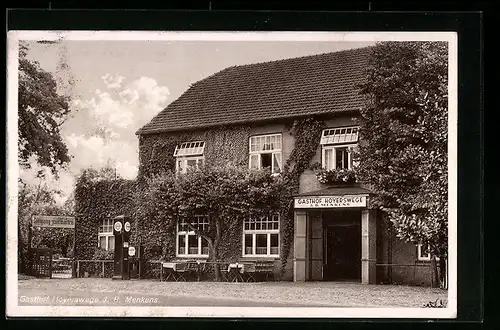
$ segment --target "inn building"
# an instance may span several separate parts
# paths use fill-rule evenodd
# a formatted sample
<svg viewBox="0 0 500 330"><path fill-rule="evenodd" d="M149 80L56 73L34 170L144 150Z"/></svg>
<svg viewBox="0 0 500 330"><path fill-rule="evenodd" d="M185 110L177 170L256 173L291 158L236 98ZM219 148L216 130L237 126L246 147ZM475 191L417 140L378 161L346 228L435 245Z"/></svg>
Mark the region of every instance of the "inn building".
<svg viewBox="0 0 500 330"><path fill-rule="evenodd" d="M366 78L366 73L371 47L254 64L229 67L193 84L179 97L138 130L141 171L150 163L159 160L181 173L188 168L216 162L231 162L257 169L268 167L274 172L281 172L296 143L289 129L294 120L312 117L322 120L324 124L312 163L320 163L325 170L352 169L357 165L351 154L360 142L356 120L363 103L358 87ZM294 198L293 241L281 280L302 281L354 281L368 284L395 283L431 285L432 277L429 255L423 247L403 242L395 236L389 224L371 204L373 192L361 183L323 184L314 172L308 169L301 175L299 190ZM242 224L241 237L237 251L239 260L270 260L279 268L283 245L282 219L277 215L258 220L247 220ZM191 233L185 224L179 223L176 228L176 258L208 258L208 248L203 239ZM207 225L203 217L192 220L199 226Z"/></svg>

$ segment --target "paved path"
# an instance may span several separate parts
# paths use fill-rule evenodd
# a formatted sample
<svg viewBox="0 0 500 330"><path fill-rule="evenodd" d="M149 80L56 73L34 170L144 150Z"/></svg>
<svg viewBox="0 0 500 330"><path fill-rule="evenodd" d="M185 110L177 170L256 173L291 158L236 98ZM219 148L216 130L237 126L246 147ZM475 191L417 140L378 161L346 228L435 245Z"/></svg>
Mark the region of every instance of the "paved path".
<svg viewBox="0 0 500 330"><path fill-rule="evenodd" d="M447 291L438 289L391 285L364 285L357 283L309 282L302 283L284 282L242 283L192 282L161 282L148 280L116 281L109 279L81 278L77 279L35 279L18 281L19 297L19 305L125 305L132 304L139 305L176 306L222 306L317 307L321 306L330 307L422 307L426 303L440 299L447 300Z"/></svg>
<svg viewBox="0 0 500 330"><path fill-rule="evenodd" d="M180 306L203 307L209 306L242 307L320 307L321 305L293 303L273 302L262 302L240 298L234 298L183 296L175 296L152 294L125 293L80 291L76 291L65 289L53 289L49 291L42 289L28 289L24 288L19 290L19 306L33 305L70 306Z"/></svg>

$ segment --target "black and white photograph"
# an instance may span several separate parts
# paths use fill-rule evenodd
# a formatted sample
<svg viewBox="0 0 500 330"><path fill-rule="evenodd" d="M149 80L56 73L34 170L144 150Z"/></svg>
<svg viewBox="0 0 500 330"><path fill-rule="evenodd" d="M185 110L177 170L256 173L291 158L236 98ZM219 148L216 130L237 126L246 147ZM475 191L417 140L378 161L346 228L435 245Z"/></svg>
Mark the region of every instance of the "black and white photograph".
<svg viewBox="0 0 500 330"><path fill-rule="evenodd" d="M457 305L457 35L451 32L272 32L10 31L8 35L7 194L7 316L205 317L271 317L334 318L341 317L456 318Z"/></svg>

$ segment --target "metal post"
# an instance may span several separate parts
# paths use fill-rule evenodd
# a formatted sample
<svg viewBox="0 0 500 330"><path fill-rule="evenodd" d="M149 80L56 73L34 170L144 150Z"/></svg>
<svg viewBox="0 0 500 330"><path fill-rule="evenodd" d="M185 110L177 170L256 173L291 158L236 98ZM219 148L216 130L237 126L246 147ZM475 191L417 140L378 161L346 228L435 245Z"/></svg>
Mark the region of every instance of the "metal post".
<svg viewBox="0 0 500 330"><path fill-rule="evenodd" d="M50 249L49 252L49 279L52 279L52 256L53 258L52 253L52 249Z"/></svg>
<svg viewBox="0 0 500 330"><path fill-rule="evenodd" d="M77 260L77 272L76 277L79 278L80 276L80 271L79 273L80 265L80 260Z"/></svg>
<svg viewBox="0 0 500 330"><path fill-rule="evenodd" d="M73 246L73 258L76 258L76 230L76 214L75 216L75 224L74 229Z"/></svg>
<svg viewBox="0 0 500 330"><path fill-rule="evenodd" d="M104 279L105 275L105 263L106 262L102 261L102 276Z"/></svg>

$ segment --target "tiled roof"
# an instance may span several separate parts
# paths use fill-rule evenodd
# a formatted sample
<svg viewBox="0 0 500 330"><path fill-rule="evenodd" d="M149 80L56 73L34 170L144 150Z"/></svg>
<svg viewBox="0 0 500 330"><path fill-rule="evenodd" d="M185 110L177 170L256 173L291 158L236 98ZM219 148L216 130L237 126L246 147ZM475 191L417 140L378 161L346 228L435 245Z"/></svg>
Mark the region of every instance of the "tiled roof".
<svg viewBox="0 0 500 330"><path fill-rule="evenodd" d="M246 65L229 67L193 84L190 88L158 114L147 124L137 131L137 134L148 134L168 131L183 130L228 124L256 122L266 120L357 110L362 106L362 100L358 93L357 85L365 79L364 70L367 66L368 57L371 47L366 47L324 54Z"/></svg>

